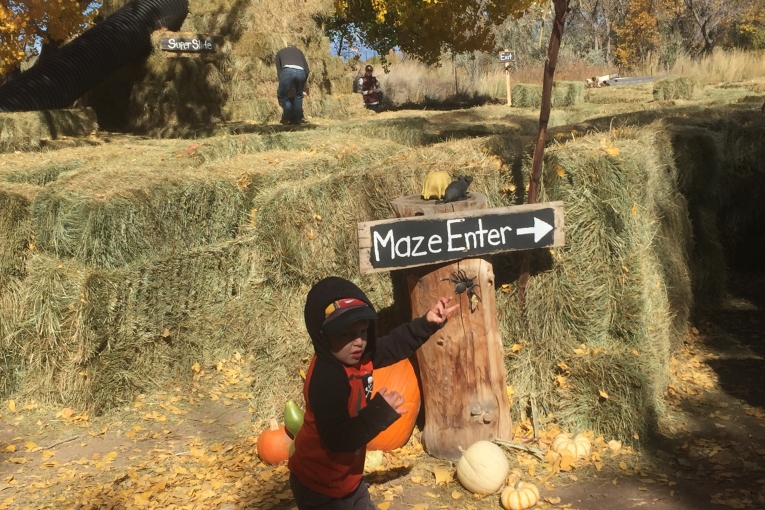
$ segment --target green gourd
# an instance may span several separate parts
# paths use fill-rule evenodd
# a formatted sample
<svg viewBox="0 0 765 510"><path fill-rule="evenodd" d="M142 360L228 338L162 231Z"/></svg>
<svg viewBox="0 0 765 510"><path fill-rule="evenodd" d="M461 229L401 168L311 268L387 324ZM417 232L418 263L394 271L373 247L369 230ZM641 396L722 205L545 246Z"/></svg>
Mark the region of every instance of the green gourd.
<svg viewBox="0 0 765 510"><path fill-rule="evenodd" d="M286 428L293 437L296 436L303 424L304 418L304 411L298 407L294 401L290 400L286 402L285 407L284 420Z"/></svg>

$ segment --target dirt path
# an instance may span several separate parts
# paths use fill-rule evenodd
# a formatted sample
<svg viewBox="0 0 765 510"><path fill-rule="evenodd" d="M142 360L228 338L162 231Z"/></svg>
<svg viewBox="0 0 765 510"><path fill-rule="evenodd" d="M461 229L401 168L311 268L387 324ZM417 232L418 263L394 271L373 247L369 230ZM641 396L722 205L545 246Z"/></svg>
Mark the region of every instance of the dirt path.
<svg viewBox="0 0 765 510"><path fill-rule="evenodd" d="M237 508L278 510L294 508L284 467L273 468L258 462L254 438L264 425L253 420L249 408L247 360L238 357L199 371L194 388L177 387L151 395L144 395L123 409L97 419L69 409L55 409L28 402L6 402L0 421L0 509L26 509ZM551 472L530 456L518 456L512 464L514 475L539 484L544 498L540 508L598 510L650 507L662 510L729 508L765 509L765 308L765 275L740 275L731 282L732 293L721 309L701 315L673 365L674 376L669 391L669 410L656 435L638 454L626 448L614 453L601 443L602 467L588 462L563 472ZM381 510L486 509L499 507L497 496L478 499L453 482L436 484L434 472L453 473L453 465L427 457L416 443L386 457L386 470L368 475L375 502Z"/></svg>

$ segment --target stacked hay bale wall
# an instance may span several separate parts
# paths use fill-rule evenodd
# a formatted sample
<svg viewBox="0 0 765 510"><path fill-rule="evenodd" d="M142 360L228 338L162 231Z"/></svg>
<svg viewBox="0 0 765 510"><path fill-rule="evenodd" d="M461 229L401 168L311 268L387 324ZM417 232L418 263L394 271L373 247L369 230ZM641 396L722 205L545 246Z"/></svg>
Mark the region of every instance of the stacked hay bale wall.
<svg viewBox="0 0 765 510"><path fill-rule="evenodd" d="M190 13L183 25L182 32L218 37L221 42L218 52L207 54L177 54L160 51L159 38L165 35L159 32L154 35L154 49L147 61L124 67L89 94L88 101L97 110L101 124L107 129L128 130L156 135L184 135L197 128L224 120L261 122L279 120L281 109L276 99L277 80L274 59L276 51L292 43L305 52L310 68L308 84L309 96L304 99L306 115L344 117L359 101L343 95L351 93L351 83L344 78L344 65L340 57L330 57L329 41L316 21L320 15L329 13L333 5L325 0L310 0L296 4L273 1L229 0L202 1L190 0ZM112 0L103 3L101 15L106 16L128 0Z"/></svg>
<svg viewBox="0 0 765 510"><path fill-rule="evenodd" d="M584 84L581 82L564 82L554 82L552 92L552 98L551 103L553 108L575 105L584 101ZM524 108L539 108L541 105L542 85L520 84L516 84L512 89L512 106Z"/></svg>

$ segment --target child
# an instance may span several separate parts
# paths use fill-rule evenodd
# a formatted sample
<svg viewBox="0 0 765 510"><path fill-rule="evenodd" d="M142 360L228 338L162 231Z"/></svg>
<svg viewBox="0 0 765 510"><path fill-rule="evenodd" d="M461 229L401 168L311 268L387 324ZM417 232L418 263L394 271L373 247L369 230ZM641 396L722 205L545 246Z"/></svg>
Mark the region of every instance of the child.
<svg viewBox="0 0 765 510"><path fill-rule="evenodd" d="M407 358L446 322L447 316L460 306L446 307L452 298L442 297L426 315L392 330L388 336L376 339L374 324L378 316L365 294L353 283L338 277L328 277L316 284L308 293L304 313L306 326L313 343L315 354L308 369L303 390L306 406L303 426L295 439L295 450L289 461L290 484L299 510L374 510L366 485L362 480L366 444L398 419L407 410L401 409L403 398L398 392L382 388L372 399L373 367L381 368Z"/></svg>

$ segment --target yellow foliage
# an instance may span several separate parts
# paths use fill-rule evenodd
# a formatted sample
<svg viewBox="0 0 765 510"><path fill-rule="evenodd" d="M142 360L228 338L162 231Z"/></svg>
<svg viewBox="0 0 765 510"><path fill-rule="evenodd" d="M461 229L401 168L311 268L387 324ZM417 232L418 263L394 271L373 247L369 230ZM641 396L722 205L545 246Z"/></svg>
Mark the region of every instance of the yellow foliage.
<svg viewBox="0 0 765 510"><path fill-rule="evenodd" d="M82 0L0 0L0 75L17 67L29 51L39 42L60 45L83 32L91 23L94 12L90 6L91 2Z"/></svg>
<svg viewBox="0 0 765 510"><path fill-rule="evenodd" d="M343 23L363 27L365 41L381 55L387 55L389 50L397 47L404 53L416 56L428 63L438 62L443 50L458 53L477 50L489 51L493 49L494 41L492 26L499 25L509 16L519 17L524 10L541 0L487 0L481 3L470 0L426 0L422 1L400 0L363 0L351 2L347 0L335 0L335 9L337 16Z"/></svg>

